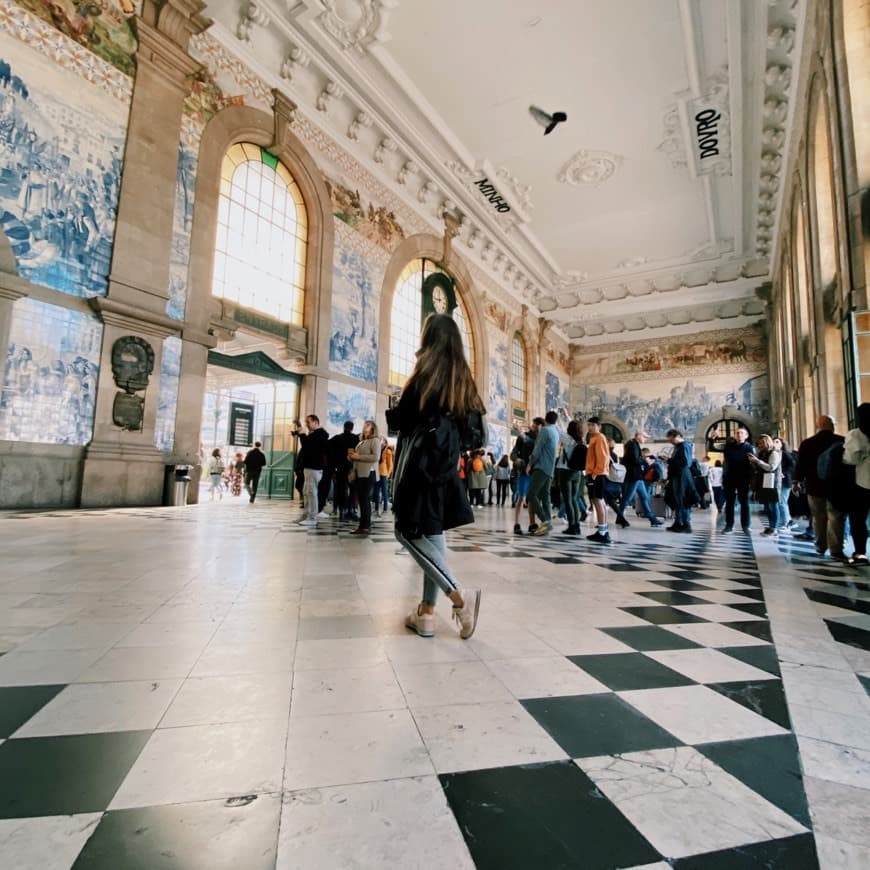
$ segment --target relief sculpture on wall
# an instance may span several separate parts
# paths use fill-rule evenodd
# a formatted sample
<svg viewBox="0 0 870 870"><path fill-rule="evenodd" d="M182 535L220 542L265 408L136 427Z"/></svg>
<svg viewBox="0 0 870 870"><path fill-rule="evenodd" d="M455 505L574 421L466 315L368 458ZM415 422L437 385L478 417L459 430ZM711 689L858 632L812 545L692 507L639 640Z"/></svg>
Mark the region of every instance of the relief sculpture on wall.
<svg viewBox="0 0 870 870"><path fill-rule="evenodd" d="M112 367L115 384L122 389L116 394L113 406L113 424L129 431L141 431L143 427L145 398L136 394L143 391L147 388L154 367L155 355L152 346L139 336L125 336L115 341L112 348Z"/></svg>

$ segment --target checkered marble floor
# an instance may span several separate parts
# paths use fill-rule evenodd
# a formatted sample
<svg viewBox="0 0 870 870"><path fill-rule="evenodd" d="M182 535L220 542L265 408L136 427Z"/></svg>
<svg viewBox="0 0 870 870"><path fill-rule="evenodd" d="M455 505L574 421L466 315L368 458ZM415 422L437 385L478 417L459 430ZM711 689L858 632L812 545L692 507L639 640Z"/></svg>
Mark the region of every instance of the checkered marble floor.
<svg viewBox="0 0 870 870"><path fill-rule="evenodd" d="M294 524L295 506L228 499L196 508L9 514L0 519L0 867L21 870L115 870L307 868L854 868L870 866L869 584L851 569L819 562L809 545L715 532L713 517L699 515L693 536L678 536L635 522L606 548L555 531L546 538L514 537L506 509L476 510L476 525L449 534L452 564L463 583L483 588L481 618L475 638L461 642L441 601L435 639L423 640L403 629L403 617L419 600L420 574L407 556L398 555L386 517L364 541L330 518L311 531Z"/></svg>

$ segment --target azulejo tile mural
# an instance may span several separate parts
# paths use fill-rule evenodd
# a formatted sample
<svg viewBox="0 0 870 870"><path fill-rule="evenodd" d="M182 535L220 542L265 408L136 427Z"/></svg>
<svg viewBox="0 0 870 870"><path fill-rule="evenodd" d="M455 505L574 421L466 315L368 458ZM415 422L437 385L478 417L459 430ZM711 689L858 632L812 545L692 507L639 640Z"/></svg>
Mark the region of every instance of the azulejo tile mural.
<svg viewBox="0 0 870 870"><path fill-rule="evenodd" d="M175 427L178 399L182 345L181 338L170 336L163 340L159 393L155 427L155 445L159 450L172 451L174 446Z"/></svg>
<svg viewBox="0 0 870 870"><path fill-rule="evenodd" d="M507 382L507 377L509 362L509 351L506 335L491 328L489 334L490 353L489 378L489 394L487 398L487 406L488 422L507 424L508 387Z"/></svg>
<svg viewBox="0 0 870 870"><path fill-rule="evenodd" d="M330 368L337 372L373 384L377 383L378 367L378 336L380 293L383 275L375 260L362 251L355 250L345 241L341 241L342 232L337 228L337 243L335 249L332 306L332 330L330 338Z"/></svg>
<svg viewBox="0 0 870 870"><path fill-rule="evenodd" d="M29 299L22 299L15 303L7 353L3 389L0 395L0 439L55 444L86 445L92 437L96 387L99 370L102 324L86 314Z"/></svg>
<svg viewBox="0 0 870 870"><path fill-rule="evenodd" d="M345 421L350 420L354 422L354 431L360 434L364 420L371 419L375 421L381 434L386 436L386 423L375 419L376 403L376 396L374 392L336 381L329 381L326 420L323 419L322 411L317 410L311 411L304 409L302 414L317 413L321 418L321 424L326 426L330 436L341 432Z"/></svg>
<svg viewBox="0 0 870 870"><path fill-rule="evenodd" d="M487 420L487 430L488 438L486 450L492 454L496 461L509 449L509 433L507 427L491 423Z"/></svg>
<svg viewBox="0 0 870 870"><path fill-rule="evenodd" d="M140 0L120 0L116 3L109 0L16 0L20 6L52 25L70 39L94 52L98 56L131 77L135 71L134 57L138 44L132 20Z"/></svg>
<svg viewBox="0 0 870 870"><path fill-rule="evenodd" d="M0 225L12 246L19 274L35 283L78 296L106 295L110 268L128 105L60 68L33 49L0 32Z"/></svg>
<svg viewBox="0 0 870 870"><path fill-rule="evenodd" d="M169 299L167 305L167 314L176 319L184 319L187 299L187 284L193 211L197 156L194 150L182 144L179 148L179 154L174 215L173 220L173 235L170 270Z"/></svg>
<svg viewBox="0 0 870 870"><path fill-rule="evenodd" d="M572 409L576 416L586 417L595 413L611 414L624 422L630 432L645 430L655 439L662 439L669 428L677 428L689 437L693 435L699 423L705 416L720 411L725 406L733 406L765 424L769 417L769 383L766 373L747 378L745 373L725 373L704 377L703 383L690 379L658 379L636 381L626 384L612 383L600 386L575 386Z"/></svg>
<svg viewBox="0 0 870 870"><path fill-rule="evenodd" d="M568 406L567 388L564 392L562 382L559 376L547 370L545 377L545 399L546 411L555 410Z"/></svg>

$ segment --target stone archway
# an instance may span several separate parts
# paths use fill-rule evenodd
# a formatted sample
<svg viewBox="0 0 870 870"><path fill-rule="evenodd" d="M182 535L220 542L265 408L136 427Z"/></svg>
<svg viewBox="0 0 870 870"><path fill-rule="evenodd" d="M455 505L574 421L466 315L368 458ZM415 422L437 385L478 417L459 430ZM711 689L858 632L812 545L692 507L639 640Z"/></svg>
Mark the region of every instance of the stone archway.
<svg viewBox="0 0 870 870"><path fill-rule="evenodd" d="M695 453L698 458L708 452L706 439L708 430L715 424L723 420L734 420L746 426L753 439L762 433L761 421L732 406L725 406L701 419L697 425L692 439L695 447Z"/></svg>

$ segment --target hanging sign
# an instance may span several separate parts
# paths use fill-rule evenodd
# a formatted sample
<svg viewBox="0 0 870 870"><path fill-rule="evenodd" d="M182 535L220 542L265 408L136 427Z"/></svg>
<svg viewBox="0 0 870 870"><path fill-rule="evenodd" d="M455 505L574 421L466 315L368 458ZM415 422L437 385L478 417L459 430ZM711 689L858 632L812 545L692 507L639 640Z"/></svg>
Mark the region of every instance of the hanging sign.
<svg viewBox="0 0 870 870"><path fill-rule="evenodd" d="M253 429L254 405L250 404L231 402L230 407L229 430L228 444L232 446L252 446L253 442L252 435Z"/></svg>

